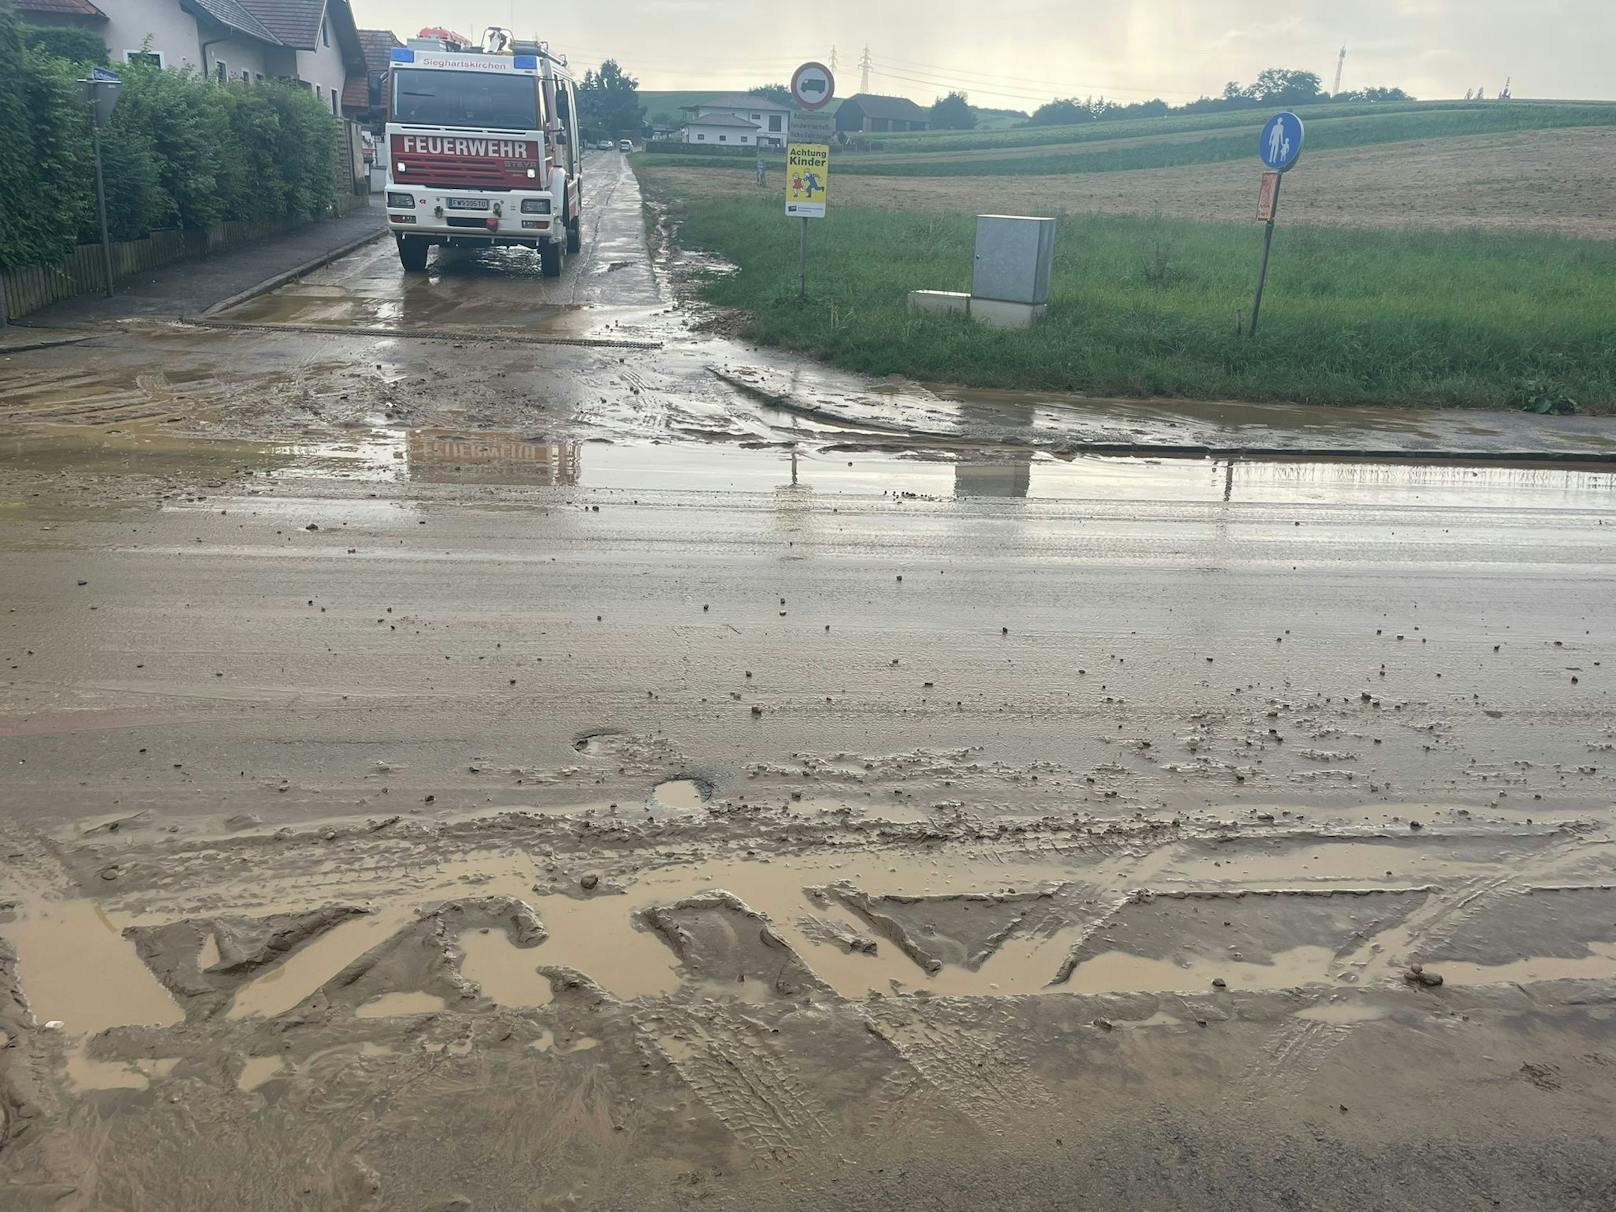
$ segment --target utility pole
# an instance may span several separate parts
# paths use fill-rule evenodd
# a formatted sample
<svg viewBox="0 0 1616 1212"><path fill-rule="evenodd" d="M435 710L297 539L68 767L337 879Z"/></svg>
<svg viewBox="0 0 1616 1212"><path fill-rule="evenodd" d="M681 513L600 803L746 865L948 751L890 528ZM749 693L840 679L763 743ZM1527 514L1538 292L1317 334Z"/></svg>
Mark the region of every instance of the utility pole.
<svg viewBox="0 0 1616 1212"><path fill-rule="evenodd" d="M1340 96L1345 61L1348 53L1345 44L1340 50L1334 88L1332 92L1332 97Z"/></svg>
<svg viewBox="0 0 1616 1212"><path fill-rule="evenodd" d="M838 66L837 48L833 45L830 55L830 66L833 76Z"/></svg>
<svg viewBox="0 0 1616 1212"><path fill-rule="evenodd" d="M861 71L861 93L868 93L870 89L870 74L872 67L869 48L866 44L860 63Z"/></svg>

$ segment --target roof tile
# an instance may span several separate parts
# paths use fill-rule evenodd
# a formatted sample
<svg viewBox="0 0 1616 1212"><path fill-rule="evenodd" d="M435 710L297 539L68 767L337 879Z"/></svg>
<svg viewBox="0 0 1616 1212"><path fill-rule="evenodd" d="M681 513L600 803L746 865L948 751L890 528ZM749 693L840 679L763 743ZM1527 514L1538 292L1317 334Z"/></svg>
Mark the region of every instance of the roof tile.
<svg viewBox="0 0 1616 1212"><path fill-rule="evenodd" d="M89 0L18 0L17 7L19 11L26 13L30 12L89 17L106 21L106 15Z"/></svg>
<svg viewBox="0 0 1616 1212"><path fill-rule="evenodd" d="M867 117L875 119L928 122L930 116L927 110L908 98L860 93L843 102L843 106L854 105Z"/></svg>
<svg viewBox="0 0 1616 1212"><path fill-rule="evenodd" d="M231 0L249 13L282 44L299 49L314 50L319 46L321 22L326 10L326 0ZM207 0L209 4L219 0Z"/></svg>

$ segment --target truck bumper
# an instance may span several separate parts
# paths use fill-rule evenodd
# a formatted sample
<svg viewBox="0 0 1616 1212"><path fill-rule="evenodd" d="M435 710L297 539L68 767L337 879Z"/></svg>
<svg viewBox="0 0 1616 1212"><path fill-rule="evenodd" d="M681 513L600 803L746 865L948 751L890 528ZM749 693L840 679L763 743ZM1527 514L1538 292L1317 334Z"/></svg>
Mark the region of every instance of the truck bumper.
<svg viewBox="0 0 1616 1212"><path fill-rule="evenodd" d="M386 190L386 205L389 227L396 235L423 237L436 244L492 245L518 245L533 246L565 240L566 231L554 199L548 191L507 191L461 190L400 185L389 179Z"/></svg>

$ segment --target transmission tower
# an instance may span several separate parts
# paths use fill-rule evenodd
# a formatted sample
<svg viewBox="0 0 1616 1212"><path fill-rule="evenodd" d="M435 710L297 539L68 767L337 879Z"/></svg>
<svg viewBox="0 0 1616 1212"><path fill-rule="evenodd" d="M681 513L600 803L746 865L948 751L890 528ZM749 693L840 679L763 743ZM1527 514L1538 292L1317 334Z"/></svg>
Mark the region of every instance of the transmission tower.
<svg viewBox="0 0 1616 1212"><path fill-rule="evenodd" d="M870 89L870 74L872 67L869 48L867 44L860 61L861 75L861 93L868 93Z"/></svg>
<svg viewBox="0 0 1616 1212"><path fill-rule="evenodd" d="M1348 53L1346 45L1340 49L1338 64L1332 96L1337 96L1340 94L1345 61Z"/></svg>

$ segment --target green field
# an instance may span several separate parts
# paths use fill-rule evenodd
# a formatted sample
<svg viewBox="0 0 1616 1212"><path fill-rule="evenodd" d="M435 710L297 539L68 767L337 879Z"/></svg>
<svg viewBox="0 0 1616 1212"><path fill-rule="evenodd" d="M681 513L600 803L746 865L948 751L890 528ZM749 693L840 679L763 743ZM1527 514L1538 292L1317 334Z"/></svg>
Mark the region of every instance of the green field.
<svg viewBox="0 0 1616 1212"><path fill-rule="evenodd" d="M1267 113L1246 112L1181 118L1149 119L1067 128L1020 129L993 133L912 135L885 139L879 151L838 155L835 169L840 174L921 177L1048 175L1161 168L1250 158ZM1309 153L1397 142L1592 126L1616 126L1616 103L1543 103L1317 107L1306 114ZM686 157L677 154L659 155L657 163L671 166L740 169L751 163Z"/></svg>
<svg viewBox="0 0 1616 1212"><path fill-rule="evenodd" d="M749 339L803 351L860 372L976 386L1054 389L1105 395L1369 404L1616 411L1616 242L1475 231L1384 232L1280 227L1260 339L1241 336L1256 272L1260 235L1256 227L1129 217L1065 217L1061 223L1049 316L1031 332L988 331L956 317L917 316L905 309L910 288L968 290L974 230L971 217L843 207L812 227L810 300L800 305L795 297L797 232L773 197L681 199L649 172L646 192L674 218L680 245L711 252L740 268L701 286L708 301L747 312Z"/></svg>

